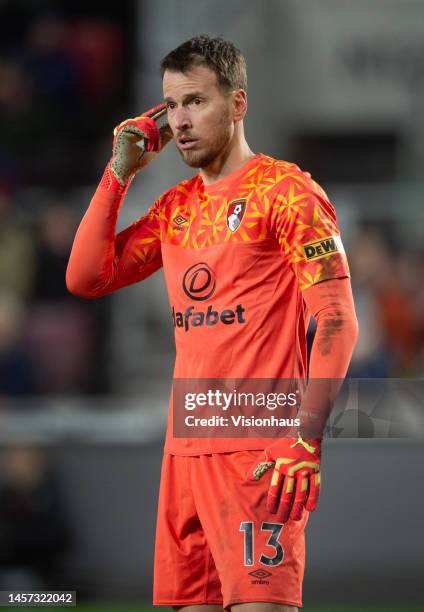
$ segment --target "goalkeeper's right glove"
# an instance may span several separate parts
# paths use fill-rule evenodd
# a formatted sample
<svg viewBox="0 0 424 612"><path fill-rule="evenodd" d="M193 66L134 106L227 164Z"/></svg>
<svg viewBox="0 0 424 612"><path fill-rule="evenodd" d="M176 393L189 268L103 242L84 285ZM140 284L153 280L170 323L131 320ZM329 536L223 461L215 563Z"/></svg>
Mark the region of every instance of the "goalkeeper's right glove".
<svg viewBox="0 0 424 612"><path fill-rule="evenodd" d="M167 108L163 103L152 108L142 115L122 121L114 130L113 150L112 157L107 168L122 187L127 186L135 175L153 159L172 138L172 132L166 119Z"/></svg>

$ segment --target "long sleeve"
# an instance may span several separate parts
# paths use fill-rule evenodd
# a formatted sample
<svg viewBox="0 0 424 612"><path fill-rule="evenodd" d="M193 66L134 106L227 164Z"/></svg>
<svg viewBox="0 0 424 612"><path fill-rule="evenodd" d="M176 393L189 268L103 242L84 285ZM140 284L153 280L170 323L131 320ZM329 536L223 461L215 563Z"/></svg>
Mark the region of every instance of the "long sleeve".
<svg viewBox="0 0 424 612"><path fill-rule="evenodd" d="M336 212L323 189L305 172L293 165L288 165L280 180L271 191L274 203L270 219L271 229L281 247L281 252L296 278L307 308L317 321L317 328L311 354L307 387L303 395L300 414L303 436L312 438L321 435L335 399L346 374L357 336L357 324L350 283L350 273L337 222Z"/></svg>
<svg viewBox="0 0 424 612"><path fill-rule="evenodd" d="M120 233L116 234L116 227L119 210L125 197L125 192L121 193L115 190L109 190L100 184L96 191L76 233L67 268L66 279L67 288L72 293L81 297L95 298L114 292L120 288L145 279L159 269L162 265L159 217L159 207L160 199L152 205L146 214Z"/></svg>
<svg viewBox="0 0 424 612"><path fill-rule="evenodd" d="M304 291L303 296L307 306L317 322L317 327L310 360L309 376L313 378L326 378L343 379L346 374L358 334L358 326L354 306L350 280L346 278L322 282Z"/></svg>
<svg viewBox="0 0 424 612"><path fill-rule="evenodd" d="M309 310L317 321L317 328L311 352L308 385L302 401L302 417L303 429L307 431L307 437L313 437L322 433L333 404L346 374L358 334L358 325L355 313L350 281L349 277L325 281L315 285L303 291L303 297ZM313 430L308 432L309 427Z"/></svg>

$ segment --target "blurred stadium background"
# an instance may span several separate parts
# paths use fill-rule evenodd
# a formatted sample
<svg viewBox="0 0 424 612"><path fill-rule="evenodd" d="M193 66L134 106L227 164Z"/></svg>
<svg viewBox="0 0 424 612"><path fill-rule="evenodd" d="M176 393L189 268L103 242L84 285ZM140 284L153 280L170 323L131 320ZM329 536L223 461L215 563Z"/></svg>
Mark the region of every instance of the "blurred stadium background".
<svg viewBox="0 0 424 612"><path fill-rule="evenodd" d="M424 2L420 0L302 0L155 0L107 2L1 0L0 9L0 589L77 589L80 604L98 602L98 610L150 601L155 512L166 411L174 357L172 324L161 272L141 284L100 300L83 301L68 294L64 282L66 264L74 233L109 158L113 125L155 104L162 98L158 62L165 53L197 32L228 37L246 53L249 72L249 111L246 123L247 138L253 149L296 162L326 188L336 208L350 262L361 332L349 376L361 378L424 378ZM346 609L418 610L424 601L423 574L424 558L422 470L424 447L420 439L334 439L326 442L323 495L319 509L310 521L304 602L306 610ZM133 183L119 221L121 229L141 215L159 194L190 173L172 146Z"/></svg>

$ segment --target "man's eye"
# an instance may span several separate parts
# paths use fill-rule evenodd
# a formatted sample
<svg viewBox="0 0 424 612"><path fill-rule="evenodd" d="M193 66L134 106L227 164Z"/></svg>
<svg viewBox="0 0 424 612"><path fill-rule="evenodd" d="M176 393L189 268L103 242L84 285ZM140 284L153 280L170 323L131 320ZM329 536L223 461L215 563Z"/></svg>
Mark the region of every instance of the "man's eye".
<svg viewBox="0 0 424 612"><path fill-rule="evenodd" d="M167 105L166 104L168 110L170 110L174 109L176 105L175 104L174 102L168 102Z"/></svg>

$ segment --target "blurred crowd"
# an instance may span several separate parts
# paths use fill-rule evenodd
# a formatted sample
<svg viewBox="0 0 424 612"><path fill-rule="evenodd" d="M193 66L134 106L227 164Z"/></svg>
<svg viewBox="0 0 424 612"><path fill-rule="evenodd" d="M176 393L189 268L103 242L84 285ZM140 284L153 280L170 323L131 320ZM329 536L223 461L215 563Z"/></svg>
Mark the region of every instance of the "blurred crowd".
<svg viewBox="0 0 424 612"><path fill-rule="evenodd" d="M28 445L16 445L3 450L1 457L0 482L0 590L40 590L58 588L65 588L66 572L63 562L72 545L73 534L59 478L43 449Z"/></svg>
<svg viewBox="0 0 424 612"><path fill-rule="evenodd" d="M4 405L10 396L54 393L103 393L109 390L103 355L109 307L108 301L87 303L70 296L65 287L65 270L71 244L86 200L78 201L75 191L95 182L106 153L102 140L121 116L129 94L126 71L128 47L122 22L107 16L107 11L77 11L78 3L73 4L74 13L68 14L64 3L34 3L19 0L1 4L0 72L0 402Z"/></svg>
<svg viewBox="0 0 424 612"><path fill-rule="evenodd" d="M349 258L356 309L360 327L359 337L348 374L352 377L364 378L409 377L422 377L424 373L424 286L420 281L424 276L424 253L422 248L413 248L400 239L396 232L396 228L387 229L383 223L378 225L372 224L363 224L356 235L348 236Z"/></svg>
<svg viewBox="0 0 424 612"><path fill-rule="evenodd" d="M0 183L4 189L13 190L26 186L43 185L60 189L91 180L99 141L99 128L110 123L117 112L116 105L122 102L125 90L125 48L123 32L115 22L101 18L69 18L52 9L33 15L28 11L23 11L18 2L2 9L2 33L0 45L0 108L1 112Z"/></svg>
<svg viewBox="0 0 424 612"><path fill-rule="evenodd" d="M70 295L67 291L64 278L69 253L78 220L72 209L59 200L53 201L40 209L35 220L17 219L14 209L15 202L13 194L3 191L0 195L0 396L3 407L8 396L30 396L36 394L51 394L104 392L107 388L107 380L102 379L103 328L107 323L108 301L86 303Z"/></svg>

